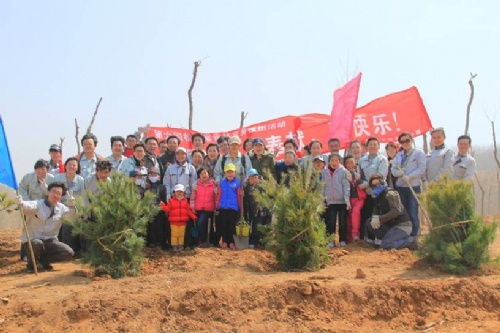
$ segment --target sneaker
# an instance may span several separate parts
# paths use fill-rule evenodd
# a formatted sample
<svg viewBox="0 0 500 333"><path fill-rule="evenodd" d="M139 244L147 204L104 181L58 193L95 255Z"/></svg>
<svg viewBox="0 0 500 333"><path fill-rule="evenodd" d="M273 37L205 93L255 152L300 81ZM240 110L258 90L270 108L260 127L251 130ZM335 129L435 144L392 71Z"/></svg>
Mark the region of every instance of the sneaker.
<svg viewBox="0 0 500 333"><path fill-rule="evenodd" d="M234 243L230 243L229 246L232 250L236 250L235 244Z"/></svg>
<svg viewBox="0 0 500 333"><path fill-rule="evenodd" d="M23 256L22 259L22 261L27 262L27 256Z"/></svg>
<svg viewBox="0 0 500 333"><path fill-rule="evenodd" d="M360 240L359 237L353 237L353 242L358 242Z"/></svg>
<svg viewBox="0 0 500 333"><path fill-rule="evenodd" d="M254 244L249 244L249 248L253 248L251 249L255 248L255 245Z"/></svg>
<svg viewBox="0 0 500 333"><path fill-rule="evenodd" d="M374 242L375 245L380 246L380 245L382 241L380 239L376 239Z"/></svg>
<svg viewBox="0 0 500 333"><path fill-rule="evenodd" d="M48 264L47 265L43 265L43 270L48 271L52 271L54 268L52 265Z"/></svg>
<svg viewBox="0 0 500 333"><path fill-rule="evenodd" d="M369 244L373 244L374 242L374 240L370 239L366 239L366 242Z"/></svg>
<svg viewBox="0 0 500 333"><path fill-rule="evenodd" d="M178 252L179 251L179 247L177 245L173 245L172 248L172 252Z"/></svg>
<svg viewBox="0 0 500 333"><path fill-rule="evenodd" d="M346 242L342 241L339 243L339 247L345 247L346 246Z"/></svg>
<svg viewBox="0 0 500 333"><path fill-rule="evenodd" d="M408 249L412 251L418 251L420 246L418 242L417 237L410 236L411 240L410 238L411 243L408 245Z"/></svg>
<svg viewBox="0 0 500 333"><path fill-rule="evenodd" d="M334 242L329 242L328 245L329 248L334 248L335 246Z"/></svg>
<svg viewBox="0 0 500 333"><path fill-rule="evenodd" d="M220 247L225 249L226 248L228 247L227 243L223 242L220 246Z"/></svg>

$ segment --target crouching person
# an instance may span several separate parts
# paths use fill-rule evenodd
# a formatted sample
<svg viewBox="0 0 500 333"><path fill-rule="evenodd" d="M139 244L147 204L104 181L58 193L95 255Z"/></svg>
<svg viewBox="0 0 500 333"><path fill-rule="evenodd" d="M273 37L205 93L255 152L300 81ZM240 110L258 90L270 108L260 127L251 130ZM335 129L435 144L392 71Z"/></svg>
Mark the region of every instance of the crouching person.
<svg viewBox="0 0 500 333"><path fill-rule="evenodd" d="M73 218L76 218L75 201L73 197L68 198L65 205L60 202L66 194L66 187L64 183L58 182L53 182L48 187L48 192L46 198L34 201L23 201L21 195L17 199L18 204L23 209L26 216L26 224L30 238L36 263L32 262L31 255L28 255L27 271L30 273L34 272L34 264L40 264L44 270L52 270L53 266L50 264L55 262L70 261L74 255L74 251L66 244L59 241L57 237L61 228L63 218L67 215ZM23 230L22 238L23 246L28 246L27 242L26 231Z"/></svg>
<svg viewBox="0 0 500 333"><path fill-rule="evenodd" d="M417 242L416 238L410 235L412 231L412 224L409 216L401 202L399 195L397 191L387 186L384 181L382 175L378 174L374 174L370 177L369 184L373 191L372 197L374 198L373 215L371 221L368 225L368 230L381 240L380 249L395 249L408 248L412 250L416 250Z"/></svg>

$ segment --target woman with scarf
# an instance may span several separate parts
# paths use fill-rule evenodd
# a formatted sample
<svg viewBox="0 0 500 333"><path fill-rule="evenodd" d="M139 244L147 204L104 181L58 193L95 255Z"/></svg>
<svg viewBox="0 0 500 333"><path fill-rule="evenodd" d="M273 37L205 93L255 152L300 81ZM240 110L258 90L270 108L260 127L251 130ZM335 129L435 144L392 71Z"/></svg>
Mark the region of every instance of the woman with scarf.
<svg viewBox="0 0 500 333"><path fill-rule="evenodd" d="M418 246L416 237L410 236L412 229L412 225L409 216L401 202L398 192L385 184L384 177L380 174L373 174L370 178L369 185L372 190L372 195L374 199L373 211L373 215L370 222L367 226L369 231L381 239L380 248L386 250L408 248L411 250L416 250Z"/></svg>

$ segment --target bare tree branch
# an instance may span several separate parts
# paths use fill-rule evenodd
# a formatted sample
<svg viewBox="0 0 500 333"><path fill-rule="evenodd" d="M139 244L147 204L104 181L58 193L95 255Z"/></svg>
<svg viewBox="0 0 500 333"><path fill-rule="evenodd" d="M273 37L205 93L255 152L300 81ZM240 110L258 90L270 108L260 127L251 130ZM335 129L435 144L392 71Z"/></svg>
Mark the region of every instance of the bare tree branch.
<svg viewBox="0 0 500 333"><path fill-rule="evenodd" d="M481 190L481 215L484 215L484 203L485 191L481 184L478 176L476 172L474 175L480 190Z"/></svg>
<svg viewBox="0 0 500 333"><path fill-rule="evenodd" d="M425 153L427 155L429 151L428 142L427 133L424 133L423 136L423 150Z"/></svg>
<svg viewBox="0 0 500 333"><path fill-rule="evenodd" d="M198 67L201 66L201 60L194 62L194 66L193 73L192 81L188 91L189 109L189 127L190 131L192 129L193 113L193 103L192 94L195 84L197 76Z"/></svg>
<svg viewBox="0 0 500 333"><path fill-rule="evenodd" d="M493 152L494 158L496 162L498 169L500 169L500 161L498 155L496 137L494 120L492 120L488 118L490 120L492 129L493 143Z"/></svg>
<svg viewBox="0 0 500 333"><path fill-rule="evenodd" d="M466 120L466 122L464 134L467 135L468 135L469 131L469 123L471 107L473 101L474 95L474 90L473 79L478 75L470 73L470 78L468 82L468 83L470 87L470 92L469 101L467 105Z"/></svg>
<svg viewBox="0 0 500 333"><path fill-rule="evenodd" d="M79 137L79 128L78 123L76 117L75 119L75 128L76 132L75 137L77 145L77 150L79 156L81 152L81 147Z"/></svg>
<svg viewBox="0 0 500 333"><path fill-rule="evenodd" d="M244 113L246 112L244 111L241 112L240 125L240 129L244 127L244 121L246 118L248 114L248 112Z"/></svg>
<svg viewBox="0 0 500 333"><path fill-rule="evenodd" d="M86 133L89 134L91 133L91 130L93 125L95 121L95 120L98 110L103 98L101 97L98 102L93 115L89 126Z"/></svg>

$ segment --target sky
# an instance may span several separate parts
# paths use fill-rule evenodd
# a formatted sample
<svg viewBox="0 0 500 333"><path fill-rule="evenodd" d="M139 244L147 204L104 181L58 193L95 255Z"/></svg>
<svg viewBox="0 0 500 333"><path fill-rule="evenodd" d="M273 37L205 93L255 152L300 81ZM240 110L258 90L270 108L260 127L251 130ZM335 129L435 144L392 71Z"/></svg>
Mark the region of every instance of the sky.
<svg viewBox="0 0 500 333"><path fill-rule="evenodd" d="M81 133L86 131L99 98L104 97L93 129L99 140L96 152L105 156L110 155L109 136L126 135L149 123L154 126L188 127L188 89L192 78L193 62L202 59L193 95L195 110L193 128L202 132L231 130L239 126L241 111L247 111L246 125L286 115L297 115L314 112L329 114L332 106L332 92L360 70L363 74L357 106L384 95L417 85L433 125L446 127L449 144L453 145L465 127L465 113L470 91L468 83L471 72L477 73L470 131L475 146L491 144L491 126L485 114L493 117L497 111L497 133L500 126L500 1L401 1L356 1L276 1L208 1L92 0L82 1L52 0L42 1L0 0L0 108L18 180L26 173L31 172L37 158L48 158L48 147L64 138L64 157L76 154L74 118L78 119Z"/></svg>

